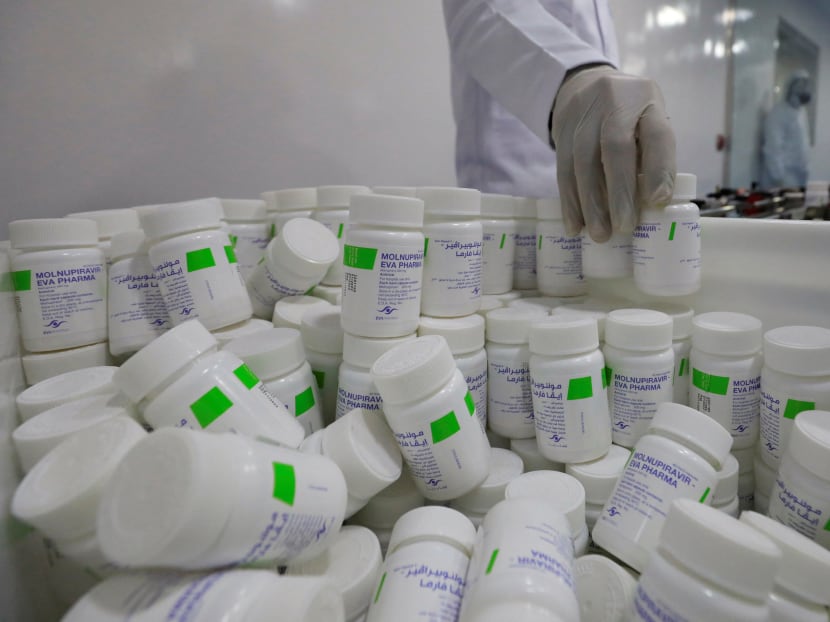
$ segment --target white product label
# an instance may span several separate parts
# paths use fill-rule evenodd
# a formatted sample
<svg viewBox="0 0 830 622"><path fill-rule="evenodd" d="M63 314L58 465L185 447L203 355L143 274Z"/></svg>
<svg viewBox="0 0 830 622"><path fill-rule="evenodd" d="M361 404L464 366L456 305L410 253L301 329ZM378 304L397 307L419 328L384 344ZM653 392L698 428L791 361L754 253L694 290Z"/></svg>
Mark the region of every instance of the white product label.
<svg viewBox="0 0 830 622"><path fill-rule="evenodd" d="M271 239L272 224L262 223L258 225L247 225L239 227L231 227L231 242L234 247L240 271L244 278L250 275L264 255L264 251Z"/></svg>
<svg viewBox="0 0 830 622"><path fill-rule="evenodd" d="M425 239L422 305L428 309L434 306L442 308L458 304L463 304L480 299L481 289L482 243L481 239L452 239L442 236Z"/></svg>
<svg viewBox="0 0 830 622"><path fill-rule="evenodd" d="M690 622L688 618L675 611L669 603L659 596L651 596L641 582L638 583L633 605L634 617L629 619L645 622Z"/></svg>
<svg viewBox="0 0 830 622"><path fill-rule="evenodd" d="M779 475L771 491L768 516L791 528L826 548L830 548L830 492L824 491L824 496L806 493L789 486L787 481Z"/></svg>
<svg viewBox="0 0 830 622"><path fill-rule="evenodd" d="M769 458L768 463L778 464L787 445L794 419L801 411L817 409L817 405L815 401L781 391L777 391L762 387L760 394L760 448L764 455Z"/></svg>
<svg viewBox="0 0 830 622"><path fill-rule="evenodd" d="M476 371L472 374L465 374L465 380L475 403L476 415L483 429L486 427L487 415L487 367L483 365L481 369Z"/></svg>
<svg viewBox="0 0 830 622"><path fill-rule="evenodd" d="M582 247L581 236L572 237L563 235L540 235L538 237L537 260L537 273L540 289L549 289L554 290L561 287L565 289L580 285L585 280L582 271Z"/></svg>
<svg viewBox="0 0 830 622"><path fill-rule="evenodd" d="M254 303L259 308L273 309L274 305L283 298L289 296L297 296L302 295L315 283L311 282L302 288L293 287L286 284L265 265L263 263L260 268L256 269L249 282L248 291Z"/></svg>
<svg viewBox="0 0 830 622"><path fill-rule="evenodd" d="M602 389L601 372L592 375L551 381L540 381L531 376L534 415L538 443L550 448L565 449L581 449L587 446L596 444L600 426L608 427L607 393Z"/></svg>
<svg viewBox="0 0 830 622"><path fill-rule="evenodd" d="M697 220L687 219L679 219L665 222L655 221L640 222L635 228L633 236L632 263L639 270L644 270L646 274L658 277L670 270L683 282L699 278L701 264L700 249L700 225Z"/></svg>
<svg viewBox="0 0 830 622"><path fill-rule="evenodd" d="M612 420L613 442L630 448L644 434L656 411L658 402L671 402L673 393L672 384L672 369L670 368L649 374L635 373L630 374L614 369L611 376L612 380L610 387L611 399L610 403Z"/></svg>
<svg viewBox="0 0 830 622"><path fill-rule="evenodd" d="M521 288L535 287L536 283L536 271L537 267L536 248L537 243L536 240L535 228L518 232L515 236L515 249L513 271L514 269L514 286Z"/></svg>
<svg viewBox="0 0 830 622"><path fill-rule="evenodd" d="M382 410L383 402L379 393L371 391L367 392L345 385L341 382L338 388L336 413L335 418L340 418L355 408L361 408L368 411L378 411Z"/></svg>
<svg viewBox="0 0 830 622"><path fill-rule="evenodd" d="M119 261L112 265L109 272L109 329L111 337L115 334L122 338L136 334L147 333L148 338L163 333L170 325L167 310L151 265L147 259L135 258L129 260Z"/></svg>
<svg viewBox="0 0 830 622"><path fill-rule="evenodd" d="M510 438L529 438L535 436L535 427L531 386L530 382L529 363L520 364L515 361L503 362L496 360L488 360L488 418L491 428L499 434L499 430L511 430L518 431L519 436L510 435Z"/></svg>
<svg viewBox="0 0 830 622"><path fill-rule="evenodd" d="M734 445L738 447L751 446L758 437L760 396L760 375L747 377L737 376L719 376L693 367L689 396L689 406L711 417L727 430L735 440Z"/></svg>

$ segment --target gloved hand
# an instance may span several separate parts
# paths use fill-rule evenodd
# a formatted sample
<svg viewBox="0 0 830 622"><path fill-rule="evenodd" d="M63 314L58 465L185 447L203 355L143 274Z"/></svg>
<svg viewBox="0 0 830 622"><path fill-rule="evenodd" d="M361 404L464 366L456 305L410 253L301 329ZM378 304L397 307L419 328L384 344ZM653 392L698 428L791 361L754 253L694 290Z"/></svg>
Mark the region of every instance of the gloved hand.
<svg viewBox="0 0 830 622"><path fill-rule="evenodd" d="M606 241L613 232L632 232L637 223L639 211L637 197L647 205L665 205L671 199L676 171L675 158L675 139L658 85L650 79L624 74L609 66L592 67L571 72L557 93L552 112L552 138L557 154L557 176L562 204L564 224L568 235L576 235L584 224L591 238L598 242ZM637 194L637 173L645 175Z"/></svg>

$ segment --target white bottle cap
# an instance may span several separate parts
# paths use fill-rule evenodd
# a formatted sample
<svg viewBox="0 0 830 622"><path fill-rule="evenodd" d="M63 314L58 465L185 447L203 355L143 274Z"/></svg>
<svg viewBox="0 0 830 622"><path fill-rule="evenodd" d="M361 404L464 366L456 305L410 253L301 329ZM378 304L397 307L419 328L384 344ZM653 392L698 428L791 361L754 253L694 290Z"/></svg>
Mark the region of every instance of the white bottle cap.
<svg viewBox="0 0 830 622"><path fill-rule="evenodd" d="M130 417L118 416L98 423L71 436L48 453L25 477L15 492L10 509L17 518L36 527L45 535L57 541L79 538L94 533L101 490L129 449L147 435L146 431Z"/></svg>
<svg viewBox="0 0 830 622"><path fill-rule="evenodd" d="M134 255L147 253L148 245L146 235L142 229L135 229L133 230L125 231L114 234L110 241L110 246L109 255L113 263L121 259Z"/></svg>
<svg viewBox="0 0 830 622"><path fill-rule="evenodd" d="M373 594L382 562L381 548L377 536L368 528L355 525L342 527L329 546L322 554L310 560L288 565L286 576L325 576L340 590L343 600L346 619L353 620L366 610Z"/></svg>
<svg viewBox="0 0 830 622"><path fill-rule="evenodd" d="M211 333L218 343L220 348L224 348L227 344L236 339L270 330L273 328L273 324L265 320L257 318L251 318L235 324L211 331Z"/></svg>
<svg viewBox="0 0 830 622"><path fill-rule="evenodd" d="M547 316L543 310L534 308L515 308L503 307L489 312L486 316L486 336L488 341L503 344L519 345L528 343L529 328L531 323Z"/></svg>
<svg viewBox="0 0 830 622"><path fill-rule="evenodd" d="M302 318L309 310L320 308L329 308L332 306L330 302L321 298L307 295L284 297L276 302L274 309L272 321L275 327L283 327L299 329L301 325Z"/></svg>
<svg viewBox="0 0 830 622"><path fill-rule="evenodd" d="M274 212L299 211L313 209L317 206L317 192L315 187L303 187L301 188L289 188L266 192L262 193L261 198L266 201L268 212Z"/></svg>
<svg viewBox="0 0 830 622"><path fill-rule="evenodd" d="M635 573L606 557L601 555L592 554L579 557L574 560L573 569L575 590L580 609L580 622L612 622L624 620L636 593L637 579Z"/></svg>
<svg viewBox="0 0 830 622"><path fill-rule="evenodd" d="M556 317L583 318L593 319L596 323L599 342L603 342L605 338L605 326L607 315L606 311L583 309L567 306L560 306L551 310L551 315Z"/></svg>
<svg viewBox="0 0 830 622"><path fill-rule="evenodd" d="M480 307L476 312L484 318L488 312L504 306L504 304L496 295L482 295Z"/></svg>
<svg viewBox="0 0 830 622"><path fill-rule="evenodd" d="M561 198L557 197L556 197L538 199L536 204L537 210L537 220L562 220L563 217L562 212Z"/></svg>
<svg viewBox="0 0 830 622"><path fill-rule="evenodd" d="M744 511L740 517L740 521L761 532L775 543L783 553L775 583L794 593L810 602L830 607L830 551L792 529L768 517L752 511Z"/></svg>
<svg viewBox="0 0 830 622"><path fill-rule="evenodd" d="M371 189L374 194L407 197L416 197L416 188L413 186L375 186Z"/></svg>
<svg viewBox="0 0 830 622"><path fill-rule="evenodd" d="M123 363L114 375L113 381L124 394L136 404L149 393L186 365L205 353L215 349L218 345L216 338L197 320L189 320L163 333Z"/></svg>
<svg viewBox="0 0 830 622"><path fill-rule="evenodd" d="M659 350L671 347L673 323L670 317L661 312L644 309L618 309L608 313L605 325L605 342L609 345L623 349L638 351L650 351Z"/></svg>
<svg viewBox="0 0 830 622"><path fill-rule="evenodd" d="M328 185L317 187L317 204L319 208L327 209L336 208L348 209L350 198L355 195L364 194L369 194L372 192L367 186L353 185Z"/></svg>
<svg viewBox="0 0 830 622"><path fill-rule="evenodd" d="M830 480L830 411L811 410L799 413L795 418L786 452L789 456L821 479Z"/></svg>
<svg viewBox="0 0 830 622"><path fill-rule="evenodd" d="M342 286L335 286L319 284L310 290L310 295L312 296L326 301L333 305L340 305L342 300Z"/></svg>
<svg viewBox="0 0 830 622"><path fill-rule="evenodd" d="M145 205L133 206L129 209L132 209L138 214L140 223L145 214L155 211L159 206L156 204Z"/></svg>
<svg viewBox="0 0 830 622"><path fill-rule="evenodd" d="M350 364L363 369L369 369L379 357L399 344L414 341L418 335L414 333L402 337L384 338L374 338L358 336L347 333L343 334L343 360Z"/></svg>
<svg viewBox="0 0 830 622"><path fill-rule="evenodd" d="M771 540L757 531L722 512L693 500L682 499L674 501L670 507L661 532L657 548L682 561L683 566L697 575L706 578L707 582L738 595L757 601L766 601L771 590L782 557L781 552Z"/></svg>
<svg viewBox="0 0 830 622"><path fill-rule="evenodd" d="M68 372L86 368L111 365L112 361L108 348L107 341L76 348L47 352L24 354L21 359L27 383L30 386L51 378Z"/></svg>
<svg viewBox="0 0 830 622"><path fill-rule="evenodd" d="M784 326L767 331L764 336L764 362L768 367L790 374L810 377L830 375L830 332L827 328L810 326Z"/></svg>
<svg viewBox="0 0 830 622"><path fill-rule="evenodd" d="M507 485L505 492L505 499L528 497L540 497L553 504L567 518L572 537L576 537L582 531L586 529L585 505L585 490L581 482L574 477L565 473L553 471L535 471L520 475Z"/></svg>
<svg viewBox="0 0 830 622"><path fill-rule="evenodd" d="M732 438L730 433L714 419L688 406L669 402L663 402L658 404L653 418L647 429L647 433L655 432L668 434L672 439L679 439L693 448L697 452L706 454L714 464L716 470L723 464L729 454L732 443Z"/></svg>
<svg viewBox="0 0 830 622"><path fill-rule="evenodd" d="M12 434L12 438L23 472L28 473L39 460L60 443L74 434L107 419L119 416L131 417L131 413L126 408L119 406L111 406L107 404L108 396L95 396L60 405L36 415L16 428Z"/></svg>
<svg viewBox="0 0 830 622"><path fill-rule="evenodd" d="M318 455L323 455L322 442L325 429L319 429L303 439L298 449L299 452Z"/></svg>
<svg viewBox="0 0 830 622"><path fill-rule="evenodd" d="M26 389L17 396L16 402L20 418L24 421L42 412L68 402L96 395L114 395L118 390L114 382L114 375L119 368L112 366L98 366L70 371L44 380Z"/></svg>
<svg viewBox="0 0 830 622"><path fill-rule="evenodd" d="M716 484L712 492L712 497L711 504L718 507L728 503L737 496L738 492L739 474L739 467L737 459L733 455L728 454L723 463L721 469L717 471L717 479Z"/></svg>
<svg viewBox="0 0 830 622"><path fill-rule="evenodd" d="M266 331L259 332L255 334L237 338L227 344L224 349L237 355L251 370L257 377L263 380L269 380L283 376L300 367L305 361L305 351L299 330L288 328L271 328Z"/></svg>
<svg viewBox="0 0 830 622"><path fill-rule="evenodd" d="M98 230L95 221L84 219L54 218L42 218L11 221L8 225L9 239L12 248L20 250L33 250L57 247L71 247L98 246Z"/></svg>
<svg viewBox="0 0 830 622"><path fill-rule="evenodd" d="M691 200L696 198L697 188L697 178L695 174L677 173L675 177L672 200Z"/></svg>
<svg viewBox="0 0 830 622"><path fill-rule="evenodd" d="M107 209L92 211L76 212L65 215L68 218L75 218L92 220L96 222L98 227L98 236L99 240L103 240L110 239L116 234L140 228L138 213L133 208L122 208L118 209Z"/></svg>
<svg viewBox="0 0 830 622"><path fill-rule="evenodd" d="M483 219L498 218L513 218L514 214L515 200L513 196L488 193L481 193L481 216Z"/></svg>
<svg viewBox="0 0 830 622"><path fill-rule="evenodd" d="M746 314L730 312L710 312L699 314L693 318L693 325L692 344L694 348L711 354L736 355L749 355L760 351L762 343L762 322L754 317Z"/></svg>
<svg viewBox="0 0 830 622"><path fill-rule="evenodd" d="M455 216L480 217L481 211L481 195L480 191L468 188L446 187L417 187L415 196L424 201L424 210L425 214L444 216Z"/></svg>
<svg viewBox="0 0 830 622"><path fill-rule="evenodd" d="M225 221L237 221L250 222L265 221L267 218L267 213L265 201L257 199L253 200L245 199L220 199Z"/></svg>
<svg viewBox="0 0 830 622"><path fill-rule="evenodd" d="M483 317L477 314L452 318L440 318L421 316L418 329L418 336L431 335L441 335L447 340L451 353L455 356L466 354L480 350L484 347L485 339L485 321Z"/></svg>
<svg viewBox="0 0 830 622"><path fill-rule="evenodd" d="M155 206L155 210L140 215L141 224L148 239L153 241L183 233L207 229L217 229L221 227L222 207L219 198L207 198L196 200Z"/></svg>
<svg viewBox="0 0 830 622"><path fill-rule="evenodd" d="M338 239L325 225L309 218L292 218L283 224L278 234L267 246L265 252L265 261L270 271L275 272L283 270L311 279L319 280L338 257L340 251Z"/></svg>
<svg viewBox="0 0 830 622"><path fill-rule="evenodd" d="M391 528L400 516L413 509L424 505L425 499L419 491L408 469L404 466L400 477L393 484L382 490L377 494L358 512L350 518L350 522L360 524L374 529Z"/></svg>
<svg viewBox="0 0 830 622"><path fill-rule="evenodd" d="M566 356L591 352L599 347L599 341L597 323L595 319L563 315L547 317L531 323L529 330L529 348L531 353L549 356Z"/></svg>
<svg viewBox="0 0 830 622"><path fill-rule="evenodd" d="M694 311L690 307L678 304L657 302L647 302L646 305L649 309L662 312L670 316L673 322L673 340L679 340L688 338L692 335Z"/></svg>
<svg viewBox="0 0 830 622"><path fill-rule="evenodd" d="M514 197L514 212L516 218L529 219L536 219L537 215L537 208L536 203L537 199L526 197Z"/></svg>
<svg viewBox="0 0 830 622"><path fill-rule="evenodd" d="M510 450L519 455L523 462L525 472L540 471L544 471L548 470L561 472L565 472L565 464L551 461L541 454L539 449L537 439L535 437L524 439L510 439Z"/></svg>
<svg viewBox="0 0 830 622"><path fill-rule="evenodd" d="M468 493L450 501L450 507L465 513L485 514L491 508L505 498L505 489L510 482L523 473L524 468L522 460L517 454L507 449L491 448L490 453L489 474L483 483Z"/></svg>
<svg viewBox="0 0 830 622"><path fill-rule="evenodd" d="M273 586L259 590L241 620L245 622L273 622L277 614L279 619L300 622L344 622L344 603L339 588L327 577L295 576L281 576L271 573L274 579ZM252 570L234 570L233 572L256 572Z"/></svg>
<svg viewBox="0 0 830 622"><path fill-rule="evenodd" d="M517 600L515 601L505 601L489 604L481 611L476 613L475 622L504 622L508 620L518 622L565 622L563 618L552 611L547 607L540 606L530 602Z"/></svg>
<svg viewBox="0 0 830 622"><path fill-rule="evenodd" d="M362 224L374 226L385 226L399 228L420 228L423 224L424 205L422 200L412 197L370 194L372 195L355 195L351 197L350 202L349 224Z"/></svg>
<svg viewBox="0 0 830 622"><path fill-rule="evenodd" d="M377 359L371 368L371 377L385 403L394 404L409 402L416 402L432 394L448 381L457 368L445 338L439 335L428 335L396 346Z"/></svg>
<svg viewBox="0 0 830 622"><path fill-rule="evenodd" d="M567 464L564 471L581 482L585 490L586 502L594 504L604 504L611 495L613 489L622 473L631 453L628 449L612 444L605 456L592 461L575 464Z"/></svg>
<svg viewBox="0 0 830 622"><path fill-rule="evenodd" d="M516 290L512 290L504 293L491 295L495 298L502 302L505 307L510 301L515 300L522 298L522 291Z"/></svg>
<svg viewBox="0 0 830 622"><path fill-rule="evenodd" d="M127 566L167 565L197 558L217 539L230 514L238 484L227 462L235 459L243 441L233 434L214 434L182 428L164 428L155 431L133 447L122 460L103 492L97 522L99 543L106 557L116 564Z"/></svg>
<svg viewBox="0 0 830 622"><path fill-rule="evenodd" d="M402 458L398 444L383 416L379 413L357 408L350 411L325 428L322 443L323 453L339 466L345 478L349 495L365 502L381 490L394 483L401 476Z"/></svg>
<svg viewBox="0 0 830 622"><path fill-rule="evenodd" d="M441 506L424 506L409 511L398 519L393 528L388 548L389 553L393 552L400 546L404 545L413 540L425 540L432 539L450 543L464 551L468 557L472 554L476 534L476 530L473 524L466 516L455 510Z"/></svg>
<svg viewBox="0 0 830 622"><path fill-rule="evenodd" d="M316 352L334 354L342 354L344 334L341 323L341 306L331 306L326 308L312 309L303 315L300 330L305 348Z"/></svg>

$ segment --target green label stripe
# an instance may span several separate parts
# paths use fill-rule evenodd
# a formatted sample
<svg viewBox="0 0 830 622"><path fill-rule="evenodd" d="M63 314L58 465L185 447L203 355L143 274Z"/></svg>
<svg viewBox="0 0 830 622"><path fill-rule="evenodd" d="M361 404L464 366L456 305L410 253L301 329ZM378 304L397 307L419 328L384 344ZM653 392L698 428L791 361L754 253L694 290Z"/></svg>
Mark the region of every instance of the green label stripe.
<svg viewBox="0 0 830 622"><path fill-rule="evenodd" d="M380 580L374 599L373 603L377 603L381 593L382 588L386 579L387 574L388 573L384 572Z"/></svg>
<svg viewBox="0 0 830 622"><path fill-rule="evenodd" d="M499 553L499 549L494 549L490 557L487 567L485 571L485 575L490 574L493 568Z"/></svg>
<svg viewBox="0 0 830 622"><path fill-rule="evenodd" d="M211 248L204 248L186 253L186 266L188 272L192 272L207 268L214 267L216 264Z"/></svg>
<svg viewBox="0 0 830 622"><path fill-rule="evenodd" d="M541 235L539 235L538 238L538 249L541 249L542 245L542 240L543 236Z"/></svg>
<svg viewBox="0 0 830 622"><path fill-rule="evenodd" d="M474 399L469 390L467 392L464 398L465 403L468 411L471 416L475 413L475 404Z"/></svg>
<svg viewBox="0 0 830 622"><path fill-rule="evenodd" d="M807 410L815 410L815 402L811 402L792 399L788 399L785 407L784 418L787 419L793 419L800 413Z"/></svg>
<svg viewBox="0 0 830 622"><path fill-rule="evenodd" d="M499 249L503 249L506 239L506 233L503 233L501 236L500 242Z"/></svg>
<svg viewBox="0 0 830 622"><path fill-rule="evenodd" d="M710 488L708 487L707 487L702 495L699 500L700 503L704 503L706 500L710 492Z"/></svg>
<svg viewBox="0 0 830 622"><path fill-rule="evenodd" d="M207 427L233 406L233 402L216 386L208 391L198 399L190 405L190 409L199 424L203 429Z"/></svg>
<svg viewBox="0 0 830 622"><path fill-rule="evenodd" d="M312 370L312 373L315 378L317 385L319 389L323 389L325 384L325 377L326 375L324 371L316 370Z"/></svg>
<svg viewBox="0 0 830 622"><path fill-rule="evenodd" d="M454 411L450 411L449 413L431 422L430 425L433 444L436 444L452 436L460 430L460 426L457 419Z"/></svg>
<svg viewBox="0 0 830 622"><path fill-rule="evenodd" d="M234 246L232 245L230 246L224 246L224 248L227 260L231 264L237 263L237 259L235 253Z"/></svg>
<svg viewBox="0 0 830 622"><path fill-rule="evenodd" d="M692 374L692 382L694 386L702 391L718 395L727 395L730 378L708 374L693 367Z"/></svg>
<svg viewBox="0 0 830 622"><path fill-rule="evenodd" d="M289 464L277 462L272 462L274 481L272 497L290 506L293 506L295 498L296 488L296 480L294 467Z"/></svg>
<svg viewBox="0 0 830 622"><path fill-rule="evenodd" d="M682 377L687 372L688 360L687 358L681 358L678 374L678 377Z"/></svg>
<svg viewBox="0 0 830 622"><path fill-rule="evenodd" d="M295 416L298 417L305 413L315 406L315 402L313 390L310 385L308 388L295 396L294 405Z"/></svg>
<svg viewBox="0 0 830 622"><path fill-rule="evenodd" d="M12 271L11 276L12 286L15 291L27 291L31 290L31 270Z"/></svg>
<svg viewBox="0 0 830 622"><path fill-rule="evenodd" d="M670 228L668 240L671 241L674 239L676 230L676 221L672 221Z"/></svg>
<svg viewBox="0 0 830 622"><path fill-rule="evenodd" d="M575 378L569 380L567 396L566 400L577 400L589 398L593 396L591 376Z"/></svg>
<svg viewBox="0 0 830 622"><path fill-rule="evenodd" d="M424 258L428 257L427 256L427 252L429 243L429 238L427 237L425 237L424 248Z"/></svg>
<svg viewBox="0 0 830 622"><path fill-rule="evenodd" d="M238 240L238 236L234 235L229 235L229 238L232 246L235 248L237 244Z"/></svg>
<svg viewBox="0 0 830 622"><path fill-rule="evenodd" d="M607 366L603 368L602 379L602 387L603 389L607 388L610 384L613 376L613 371L611 367Z"/></svg>
<svg viewBox="0 0 830 622"><path fill-rule="evenodd" d="M234 374L247 389L251 389L259 383L259 379L250 369L246 364L242 364L233 371Z"/></svg>
<svg viewBox="0 0 830 622"><path fill-rule="evenodd" d="M273 238L274 237L276 236L276 225L275 223L271 223L271 225L269 233L269 237Z"/></svg>
<svg viewBox="0 0 830 622"><path fill-rule="evenodd" d="M342 236L344 228L344 223L340 223L338 227L337 236L338 239L342 238Z"/></svg>
<svg viewBox="0 0 830 622"><path fill-rule="evenodd" d="M623 468L623 471L627 468L633 457L634 453L633 448L630 452L629 456Z"/></svg>
<svg viewBox="0 0 830 622"><path fill-rule="evenodd" d="M349 267L366 270L373 270L378 250L373 248L360 247L348 245L345 245L343 262L344 266Z"/></svg>
<svg viewBox="0 0 830 622"><path fill-rule="evenodd" d="M826 531L830 531L830 518L825 525L823 529Z"/></svg>

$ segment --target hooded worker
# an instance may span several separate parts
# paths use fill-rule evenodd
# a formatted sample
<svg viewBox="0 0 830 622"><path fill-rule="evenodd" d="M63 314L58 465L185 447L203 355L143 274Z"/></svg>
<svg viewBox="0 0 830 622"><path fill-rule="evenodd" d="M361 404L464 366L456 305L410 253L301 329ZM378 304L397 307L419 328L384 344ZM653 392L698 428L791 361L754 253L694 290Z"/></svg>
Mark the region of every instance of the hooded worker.
<svg viewBox="0 0 830 622"><path fill-rule="evenodd" d="M783 99L775 104L765 118L762 151L762 183L765 188L780 187L805 187L808 177L808 166L809 144L803 108L809 103L812 97L812 82L807 71L800 70L793 73L788 80Z"/></svg>

